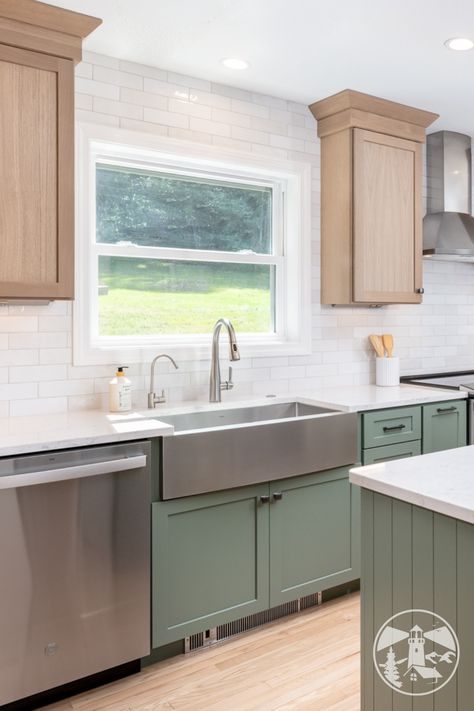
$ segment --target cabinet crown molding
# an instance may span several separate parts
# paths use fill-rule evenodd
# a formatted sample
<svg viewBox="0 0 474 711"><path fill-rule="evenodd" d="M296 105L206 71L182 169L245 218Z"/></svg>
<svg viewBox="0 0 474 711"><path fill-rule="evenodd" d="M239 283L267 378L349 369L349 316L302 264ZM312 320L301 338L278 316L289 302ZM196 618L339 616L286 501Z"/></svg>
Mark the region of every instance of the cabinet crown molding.
<svg viewBox="0 0 474 711"><path fill-rule="evenodd" d="M82 40L86 37L102 23L101 19L54 6L35 0L0 0L0 43L69 59L79 62L82 57Z"/></svg>
<svg viewBox="0 0 474 711"><path fill-rule="evenodd" d="M346 89L334 95L313 103L309 107L312 113L318 122L318 133L320 137L349 128L359 128L378 131L386 134L414 140L418 142L425 142L425 129L438 118L438 114L416 108L352 90Z"/></svg>

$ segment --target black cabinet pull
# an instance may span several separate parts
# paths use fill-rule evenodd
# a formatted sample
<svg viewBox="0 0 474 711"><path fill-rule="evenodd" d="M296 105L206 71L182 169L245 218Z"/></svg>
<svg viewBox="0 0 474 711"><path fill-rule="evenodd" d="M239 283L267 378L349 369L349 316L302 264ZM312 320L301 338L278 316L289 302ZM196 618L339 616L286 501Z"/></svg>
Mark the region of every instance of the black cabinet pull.
<svg viewBox="0 0 474 711"><path fill-rule="evenodd" d="M437 408L437 413L440 414L446 414L451 413L457 411L457 407L455 406L450 406L452 407L442 408Z"/></svg>
<svg viewBox="0 0 474 711"><path fill-rule="evenodd" d="M416 289L416 293L420 294L424 294L424 288L421 287Z"/></svg>
<svg viewBox="0 0 474 711"><path fill-rule="evenodd" d="M269 503L270 500L270 496L268 495L264 495L260 496L260 503L263 504Z"/></svg>
<svg viewBox="0 0 474 711"><path fill-rule="evenodd" d="M384 432L392 432L399 431L403 430L406 426L407 425L401 424L400 425L392 426L384 426L383 429Z"/></svg>
<svg viewBox="0 0 474 711"><path fill-rule="evenodd" d="M278 501L282 500L283 496L282 492L274 492L273 495L273 499L274 501Z"/></svg>

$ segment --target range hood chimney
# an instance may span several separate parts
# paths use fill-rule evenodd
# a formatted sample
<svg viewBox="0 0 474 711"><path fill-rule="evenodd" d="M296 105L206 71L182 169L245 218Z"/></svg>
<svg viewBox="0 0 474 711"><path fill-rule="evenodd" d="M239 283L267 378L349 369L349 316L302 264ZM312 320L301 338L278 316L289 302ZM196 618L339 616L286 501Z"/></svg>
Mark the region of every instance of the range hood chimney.
<svg viewBox="0 0 474 711"><path fill-rule="evenodd" d="M427 213L423 221L423 255L432 259L458 261L474 261L474 218L471 214L471 137L459 133L447 131L441 131L427 135Z"/></svg>

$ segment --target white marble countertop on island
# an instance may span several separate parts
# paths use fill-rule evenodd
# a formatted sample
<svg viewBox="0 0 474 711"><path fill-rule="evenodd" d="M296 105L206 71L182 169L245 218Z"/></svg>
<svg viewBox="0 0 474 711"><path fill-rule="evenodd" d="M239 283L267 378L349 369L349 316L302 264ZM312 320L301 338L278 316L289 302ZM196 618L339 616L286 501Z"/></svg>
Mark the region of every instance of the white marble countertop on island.
<svg viewBox="0 0 474 711"><path fill-rule="evenodd" d="M350 471L350 482L380 494L382 494L474 525L474 445L384 463L355 468Z"/></svg>
<svg viewBox="0 0 474 711"><path fill-rule="evenodd" d="M137 412L121 414L98 411L83 411L50 415L37 415L25 417L0 418L0 457L53 450L127 441L161 436L173 433L173 427L158 421L150 416L146 417Z"/></svg>

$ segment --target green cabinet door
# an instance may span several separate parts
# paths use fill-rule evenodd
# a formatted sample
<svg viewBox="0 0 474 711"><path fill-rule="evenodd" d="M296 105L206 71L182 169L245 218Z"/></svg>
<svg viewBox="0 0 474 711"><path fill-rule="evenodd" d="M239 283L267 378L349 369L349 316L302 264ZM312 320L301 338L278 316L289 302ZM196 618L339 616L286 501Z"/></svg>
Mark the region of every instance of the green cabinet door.
<svg viewBox="0 0 474 711"><path fill-rule="evenodd" d="M268 496L268 483L240 489L168 501L152 503L152 604L153 644L154 648L221 624L267 609L269 604L269 504L260 502L260 496Z"/></svg>
<svg viewBox="0 0 474 711"><path fill-rule="evenodd" d="M359 578L360 540L360 488L349 485L348 469L343 468L270 483L270 606L274 606Z"/></svg>
<svg viewBox="0 0 474 711"><path fill-rule="evenodd" d="M449 449L467 445L467 425L466 402L462 400L454 401L442 402L430 405L423 406L423 439L422 450L423 454Z"/></svg>

